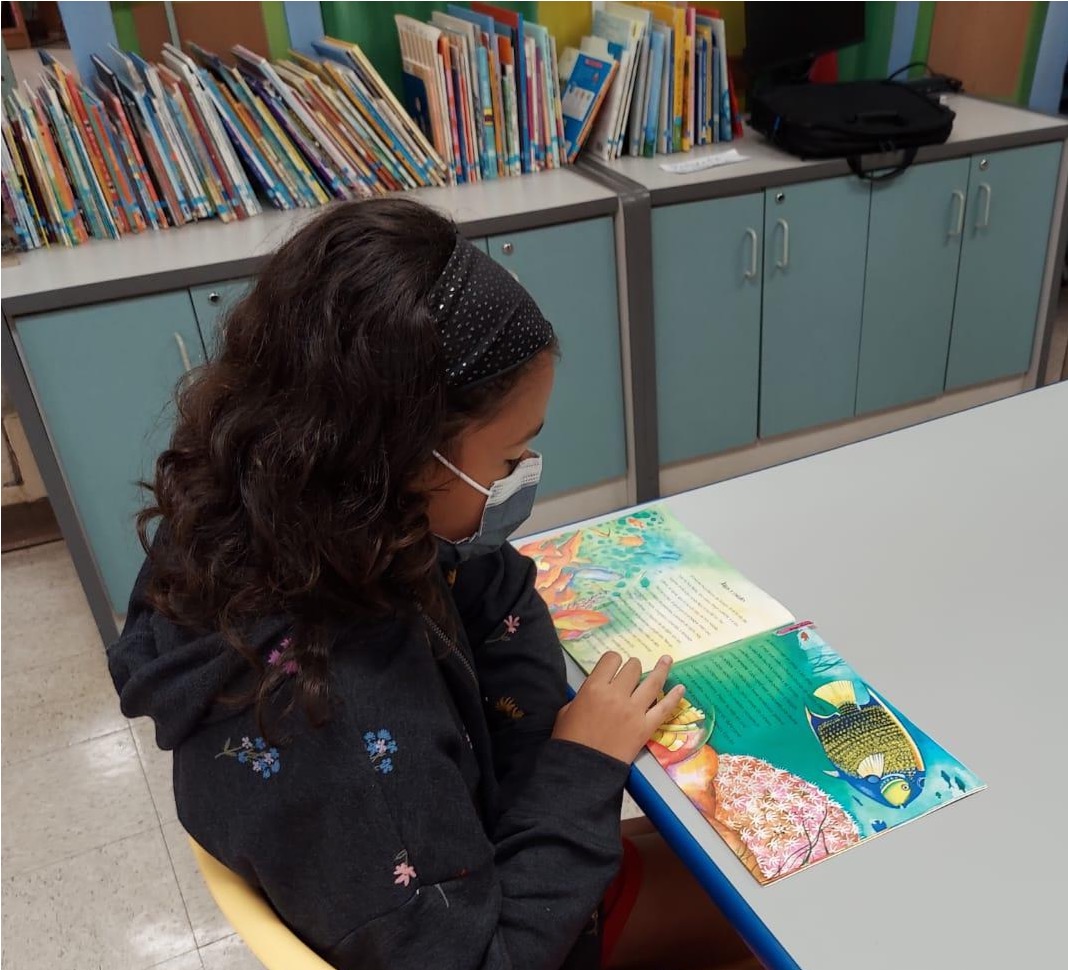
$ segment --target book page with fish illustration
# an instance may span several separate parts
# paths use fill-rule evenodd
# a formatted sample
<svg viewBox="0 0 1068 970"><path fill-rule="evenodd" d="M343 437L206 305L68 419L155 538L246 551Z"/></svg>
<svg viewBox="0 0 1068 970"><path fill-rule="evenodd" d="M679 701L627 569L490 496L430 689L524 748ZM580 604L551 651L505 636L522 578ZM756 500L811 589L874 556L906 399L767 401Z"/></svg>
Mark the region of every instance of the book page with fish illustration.
<svg viewBox="0 0 1068 970"><path fill-rule="evenodd" d="M537 563L537 588L548 605L564 647L587 673L608 650L639 659L647 672L664 653L680 661L789 622L794 618L784 607L733 568L661 507L651 506L615 519L537 539L519 548Z"/></svg>
<svg viewBox="0 0 1068 970"><path fill-rule="evenodd" d="M765 633L675 665L667 682L687 685L686 700L648 745L654 756L756 879L765 884L796 872L955 801L984 787L977 777L862 680L807 621Z"/></svg>

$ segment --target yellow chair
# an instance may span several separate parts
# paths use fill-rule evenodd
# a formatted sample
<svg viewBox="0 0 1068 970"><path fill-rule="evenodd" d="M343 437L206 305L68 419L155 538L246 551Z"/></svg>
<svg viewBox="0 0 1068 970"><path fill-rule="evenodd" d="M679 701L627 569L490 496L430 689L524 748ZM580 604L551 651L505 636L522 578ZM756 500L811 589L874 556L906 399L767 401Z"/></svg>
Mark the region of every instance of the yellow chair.
<svg viewBox="0 0 1068 970"><path fill-rule="evenodd" d="M208 853L191 837L189 842L201 873L215 902L233 928L253 953L268 970L334 970L287 928L261 894L240 877Z"/></svg>

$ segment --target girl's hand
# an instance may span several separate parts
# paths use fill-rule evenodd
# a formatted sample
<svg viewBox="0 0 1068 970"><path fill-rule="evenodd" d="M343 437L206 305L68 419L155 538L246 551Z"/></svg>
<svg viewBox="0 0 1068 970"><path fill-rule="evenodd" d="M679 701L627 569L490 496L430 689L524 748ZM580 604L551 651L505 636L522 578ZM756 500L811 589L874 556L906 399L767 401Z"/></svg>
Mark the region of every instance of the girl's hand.
<svg viewBox="0 0 1068 970"><path fill-rule="evenodd" d="M634 760L654 733L674 712L685 691L683 685L677 685L657 702L672 663L671 658L663 657L643 681L640 662L633 657L621 665L621 656L610 651L602 656L572 701L559 711L552 737L586 746L628 764Z"/></svg>

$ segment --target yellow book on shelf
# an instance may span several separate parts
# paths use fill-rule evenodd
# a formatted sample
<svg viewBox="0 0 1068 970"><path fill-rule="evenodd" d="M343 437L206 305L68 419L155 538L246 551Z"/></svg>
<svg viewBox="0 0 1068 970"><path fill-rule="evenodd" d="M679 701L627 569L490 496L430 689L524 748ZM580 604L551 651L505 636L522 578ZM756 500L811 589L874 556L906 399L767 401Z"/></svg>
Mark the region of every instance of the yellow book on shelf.
<svg viewBox="0 0 1068 970"><path fill-rule="evenodd" d="M673 37L673 57L671 67L673 81L672 116L672 151L683 151L683 121L685 106L684 92L686 79L687 44L686 7L664 2L646 2L639 0L636 6L649 10L652 17L671 28Z"/></svg>

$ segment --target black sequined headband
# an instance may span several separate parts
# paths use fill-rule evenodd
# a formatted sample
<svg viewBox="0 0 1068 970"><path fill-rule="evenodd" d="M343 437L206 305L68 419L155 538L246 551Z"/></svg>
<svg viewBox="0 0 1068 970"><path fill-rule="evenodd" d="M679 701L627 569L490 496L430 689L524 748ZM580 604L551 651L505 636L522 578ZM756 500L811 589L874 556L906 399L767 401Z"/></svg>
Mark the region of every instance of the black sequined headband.
<svg viewBox="0 0 1068 970"><path fill-rule="evenodd" d="M440 333L445 354L447 386L454 388L467 387L497 376L523 364L552 343L555 333L529 294L509 272L485 253L458 234L455 248L428 297L433 317Z"/></svg>

